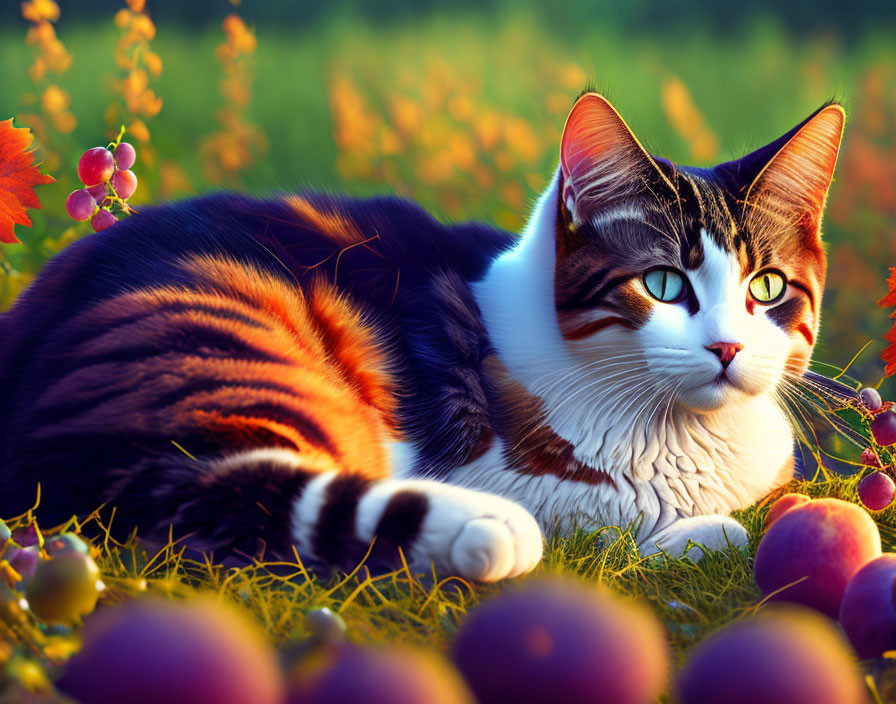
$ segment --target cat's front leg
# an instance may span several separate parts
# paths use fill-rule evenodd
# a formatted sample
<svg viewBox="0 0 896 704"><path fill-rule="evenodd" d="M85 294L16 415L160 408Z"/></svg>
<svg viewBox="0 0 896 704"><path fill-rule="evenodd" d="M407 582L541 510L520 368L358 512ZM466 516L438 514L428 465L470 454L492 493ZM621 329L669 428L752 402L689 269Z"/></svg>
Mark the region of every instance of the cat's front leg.
<svg viewBox="0 0 896 704"><path fill-rule="evenodd" d="M400 546L411 565L427 571L433 563L438 573L480 581L494 581L518 576L532 570L542 558L543 538L539 527L533 516L519 504L496 495L429 480L384 479L370 483L349 483L348 491L357 493L354 517L354 539L364 546L374 541L374 555L391 564ZM320 531L334 496L346 493L333 491L334 485L347 479L334 473L327 473L310 482L294 509L293 535L300 548L324 558L329 556L320 554Z"/></svg>
<svg viewBox="0 0 896 704"><path fill-rule="evenodd" d="M660 548L674 557L683 556L690 540L696 543L686 554L692 559L699 560L703 557L703 548L710 550L721 550L731 545L741 548L749 546L749 536L745 528L731 517L724 515L706 515L679 519L667 527L653 534L639 544L639 551L644 555L654 554Z"/></svg>

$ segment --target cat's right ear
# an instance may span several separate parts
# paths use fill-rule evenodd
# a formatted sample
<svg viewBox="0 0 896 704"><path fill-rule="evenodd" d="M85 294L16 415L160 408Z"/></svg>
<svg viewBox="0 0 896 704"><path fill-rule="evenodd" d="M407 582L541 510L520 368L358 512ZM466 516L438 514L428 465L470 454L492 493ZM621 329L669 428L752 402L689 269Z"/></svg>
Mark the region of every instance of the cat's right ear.
<svg viewBox="0 0 896 704"><path fill-rule="evenodd" d="M669 181L608 100L598 93L588 92L579 97L568 116L561 141L561 167L563 180L562 203L570 218L570 224L574 227L610 208L620 206L643 191L649 178L659 177Z"/></svg>

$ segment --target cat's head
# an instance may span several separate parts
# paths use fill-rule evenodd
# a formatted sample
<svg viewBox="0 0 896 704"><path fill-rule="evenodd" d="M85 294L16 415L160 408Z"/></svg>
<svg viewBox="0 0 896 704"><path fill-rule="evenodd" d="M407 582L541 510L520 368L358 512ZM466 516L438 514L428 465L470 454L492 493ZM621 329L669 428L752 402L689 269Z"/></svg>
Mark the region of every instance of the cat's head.
<svg viewBox="0 0 896 704"><path fill-rule="evenodd" d="M642 350L653 383L663 383L686 406L703 412L770 391L786 375L800 375L806 368L817 336L826 262L820 231L823 208L834 170L844 123L844 110L837 104L826 105L774 142L738 160L705 169L678 166L648 154L610 103L597 93L586 93L575 103L563 133L556 231L555 300L560 329L569 348L584 361L605 356L609 345L620 350Z"/></svg>

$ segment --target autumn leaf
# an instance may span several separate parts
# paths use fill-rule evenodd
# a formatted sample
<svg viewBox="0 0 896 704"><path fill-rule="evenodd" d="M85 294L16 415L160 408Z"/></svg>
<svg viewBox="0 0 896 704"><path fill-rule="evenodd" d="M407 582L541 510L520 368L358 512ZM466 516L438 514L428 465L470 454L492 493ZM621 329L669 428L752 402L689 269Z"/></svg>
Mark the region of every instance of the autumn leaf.
<svg viewBox="0 0 896 704"><path fill-rule="evenodd" d="M28 128L14 128L12 119L0 121L0 243L15 243L19 241L15 236L14 227L17 224L31 227L32 223L26 212L26 208L40 208L41 204L34 191L34 186L55 182L52 177L41 173L33 162L33 152L28 150L34 138Z"/></svg>
<svg viewBox="0 0 896 704"><path fill-rule="evenodd" d="M886 347L881 356L885 364L885 375L890 376L896 373L896 322L894 326L883 336L890 344ZM888 288L888 292L886 296L877 303L884 308L896 306L896 268L890 268L890 275L887 282ZM896 319L896 311L890 316Z"/></svg>

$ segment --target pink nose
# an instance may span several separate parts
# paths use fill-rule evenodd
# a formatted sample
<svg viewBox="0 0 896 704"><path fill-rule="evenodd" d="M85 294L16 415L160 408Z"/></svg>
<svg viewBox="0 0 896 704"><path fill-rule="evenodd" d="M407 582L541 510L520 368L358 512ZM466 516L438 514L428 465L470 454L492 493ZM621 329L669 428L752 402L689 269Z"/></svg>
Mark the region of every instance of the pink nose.
<svg viewBox="0 0 896 704"><path fill-rule="evenodd" d="M722 365L723 369L727 369L737 353L743 349L743 345L739 343L718 342L711 345L706 346L707 349L718 357Z"/></svg>

